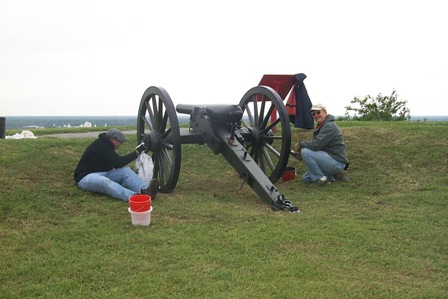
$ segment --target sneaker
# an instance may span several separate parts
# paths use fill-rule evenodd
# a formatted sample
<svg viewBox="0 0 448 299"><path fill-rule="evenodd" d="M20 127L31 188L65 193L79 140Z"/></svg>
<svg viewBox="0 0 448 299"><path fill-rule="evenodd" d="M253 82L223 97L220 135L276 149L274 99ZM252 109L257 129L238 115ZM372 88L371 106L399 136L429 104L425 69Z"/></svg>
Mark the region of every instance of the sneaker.
<svg viewBox="0 0 448 299"><path fill-rule="evenodd" d="M337 173L333 175L336 181L350 182L350 178L345 173L341 172L339 173Z"/></svg>
<svg viewBox="0 0 448 299"><path fill-rule="evenodd" d="M331 183L331 181L325 176L321 178L314 182L309 186L313 187L321 187Z"/></svg>
<svg viewBox="0 0 448 299"><path fill-rule="evenodd" d="M142 189L140 193L145 194L151 196L151 199L154 200L159 190L160 184L159 180L155 178L150 182L150 186L146 189Z"/></svg>

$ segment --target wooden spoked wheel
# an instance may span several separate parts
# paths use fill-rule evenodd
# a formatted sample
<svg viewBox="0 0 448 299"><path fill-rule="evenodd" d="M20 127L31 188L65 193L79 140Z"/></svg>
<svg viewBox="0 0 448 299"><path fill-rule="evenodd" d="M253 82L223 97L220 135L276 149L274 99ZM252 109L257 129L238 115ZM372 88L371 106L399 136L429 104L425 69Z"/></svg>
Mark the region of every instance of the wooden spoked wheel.
<svg viewBox="0 0 448 299"><path fill-rule="evenodd" d="M160 182L160 192L165 193L169 193L173 191L177 183L179 177L181 161L181 142L179 124L176 112L172 100L164 88L151 86L144 93L141 100L138 113L137 128L137 143L145 142L146 147L145 151L152 157L154 164L154 178L158 178Z"/></svg>
<svg viewBox="0 0 448 299"><path fill-rule="evenodd" d="M251 89L244 95L239 104L244 112L242 123L241 132L244 138L244 145L247 151L273 184L281 177L289 159L291 144L291 130L288 115L284 104L280 96L272 88L265 86L258 86Z"/></svg>

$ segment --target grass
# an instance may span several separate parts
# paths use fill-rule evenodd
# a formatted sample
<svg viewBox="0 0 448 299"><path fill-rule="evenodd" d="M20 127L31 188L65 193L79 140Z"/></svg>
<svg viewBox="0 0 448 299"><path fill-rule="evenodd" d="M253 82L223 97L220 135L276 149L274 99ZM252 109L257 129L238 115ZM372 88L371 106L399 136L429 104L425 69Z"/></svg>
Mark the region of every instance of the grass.
<svg viewBox="0 0 448 299"><path fill-rule="evenodd" d="M133 227L125 203L102 195L83 192L75 187L72 173L83 150L92 141L88 139L60 139L48 137L19 140L0 140L1 155L0 160L0 285L2 298L308 298L443 298L448 296L448 170L448 124L444 122L339 122L345 136L351 163L349 171L351 182L333 184L313 190L299 180L304 168L301 162L291 159L289 165L297 167L298 179L275 184L286 197L302 209L304 213L273 212L240 180L231 166L205 146L183 144L181 175L175 191L170 194L160 194L153 204L154 208L150 227ZM311 132L293 129L293 143L300 139L310 138ZM119 150L123 153L134 149L136 136L128 136L130 141Z"/></svg>

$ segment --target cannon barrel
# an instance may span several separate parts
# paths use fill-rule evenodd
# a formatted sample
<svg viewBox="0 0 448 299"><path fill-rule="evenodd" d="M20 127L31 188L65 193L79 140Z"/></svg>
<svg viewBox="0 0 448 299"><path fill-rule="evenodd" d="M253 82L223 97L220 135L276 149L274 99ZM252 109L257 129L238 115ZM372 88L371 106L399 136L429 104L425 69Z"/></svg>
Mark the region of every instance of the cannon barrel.
<svg viewBox="0 0 448 299"><path fill-rule="evenodd" d="M191 114L194 108L196 107L200 107L199 105L189 104L179 104L176 106L176 110L178 113L187 114Z"/></svg>
<svg viewBox="0 0 448 299"><path fill-rule="evenodd" d="M240 121L243 115L242 108L238 105L221 104L207 105L178 104L176 107L176 111L180 113L187 114L192 114L195 109L199 109L204 111L208 115L209 115L212 120L218 121L222 123L235 123Z"/></svg>

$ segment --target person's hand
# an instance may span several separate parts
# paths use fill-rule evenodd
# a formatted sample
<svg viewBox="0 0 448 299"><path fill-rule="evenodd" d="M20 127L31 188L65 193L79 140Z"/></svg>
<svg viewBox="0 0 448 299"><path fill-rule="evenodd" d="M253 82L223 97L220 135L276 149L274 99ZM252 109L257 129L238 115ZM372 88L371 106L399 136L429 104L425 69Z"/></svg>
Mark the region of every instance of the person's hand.
<svg viewBox="0 0 448 299"><path fill-rule="evenodd" d="M143 142L139 144L135 149L136 152L139 156L145 149L145 143Z"/></svg>
<svg viewBox="0 0 448 299"><path fill-rule="evenodd" d="M298 152L291 151L290 153L293 157L295 159L301 161L302 159L301 154Z"/></svg>

